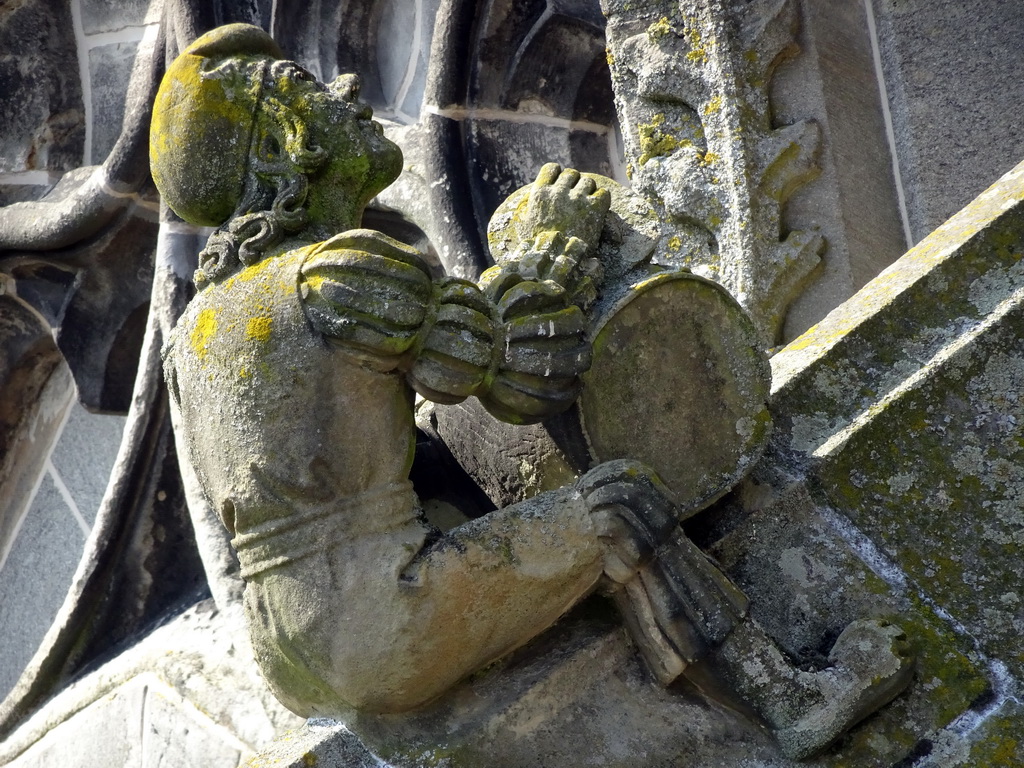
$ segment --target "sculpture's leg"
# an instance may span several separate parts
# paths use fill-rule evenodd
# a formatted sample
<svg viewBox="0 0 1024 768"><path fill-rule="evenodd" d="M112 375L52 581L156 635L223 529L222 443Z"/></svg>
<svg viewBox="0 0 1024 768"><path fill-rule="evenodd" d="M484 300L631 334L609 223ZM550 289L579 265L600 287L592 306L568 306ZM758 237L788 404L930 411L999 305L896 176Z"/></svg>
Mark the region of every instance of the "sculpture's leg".
<svg viewBox="0 0 1024 768"><path fill-rule="evenodd" d="M814 673L796 668L760 626L746 615L747 601L742 592L677 528L652 561L640 567L632 578L621 583L615 595L626 624L653 674L666 686L681 675L722 702L767 723L786 755L800 759L820 751L860 720L892 699L908 684L914 668L903 631L888 622L864 620L852 622L840 636L829 655L830 666Z"/></svg>
<svg viewBox="0 0 1024 768"><path fill-rule="evenodd" d="M428 546L429 529L415 521L398 528L344 539L299 560L263 572L248 581L245 598L254 643L264 674L282 701L302 715L346 716L353 709L382 713L407 711L431 700L465 677L543 632L596 584L603 571L603 552L584 499L572 488L547 493L455 528ZM358 511L368 519L385 511L368 509Z"/></svg>
<svg viewBox="0 0 1024 768"><path fill-rule="evenodd" d="M830 667L811 673L796 668L754 619L740 623L707 660L715 674L752 706L770 728L783 751L792 758L801 759L819 752L856 723L894 698L909 682L913 673L913 657L901 628L888 622L877 620L861 620L851 623L840 636L829 655ZM693 680L699 685L707 683L705 678ZM698 669L696 677L701 678L706 669Z"/></svg>

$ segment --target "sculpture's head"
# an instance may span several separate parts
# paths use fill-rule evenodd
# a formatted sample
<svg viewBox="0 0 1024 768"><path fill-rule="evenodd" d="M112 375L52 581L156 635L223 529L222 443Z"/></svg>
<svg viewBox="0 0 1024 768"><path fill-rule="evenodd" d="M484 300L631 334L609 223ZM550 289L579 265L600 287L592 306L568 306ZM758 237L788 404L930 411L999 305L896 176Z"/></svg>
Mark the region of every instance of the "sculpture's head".
<svg viewBox="0 0 1024 768"><path fill-rule="evenodd" d="M233 270L236 264L256 262L271 245L319 220L342 221L356 227L365 204L397 177L403 160L399 148L383 136L381 126L372 120L371 107L357 102L358 79L348 74L325 86L297 64L287 60L273 39L257 27L234 23L214 30L198 38L169 66L154 103L150 148L153 177L164 199L177 214L192 224L221 227L201 256L199 280L214 279Z"/></svg>

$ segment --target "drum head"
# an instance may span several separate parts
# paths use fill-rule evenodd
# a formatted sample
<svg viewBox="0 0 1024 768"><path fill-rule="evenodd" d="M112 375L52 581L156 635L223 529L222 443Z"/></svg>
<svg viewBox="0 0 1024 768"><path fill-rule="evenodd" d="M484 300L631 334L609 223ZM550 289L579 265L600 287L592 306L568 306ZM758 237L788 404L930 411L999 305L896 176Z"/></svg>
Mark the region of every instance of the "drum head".
<svg viewBox="0 0 1024 768"><path fill-rule="evenodd" d="M579 401L580 420L594 460L601 462L619 458L635 459L649 465L677 495L680 506L690 510L701 508L731 489L761 456L772 424L767 407L771 371L751 320L726 290L713 282L687 273L665 272L635 285L597 321L593 335L593 365L584 378L584 389Z"/></svg>

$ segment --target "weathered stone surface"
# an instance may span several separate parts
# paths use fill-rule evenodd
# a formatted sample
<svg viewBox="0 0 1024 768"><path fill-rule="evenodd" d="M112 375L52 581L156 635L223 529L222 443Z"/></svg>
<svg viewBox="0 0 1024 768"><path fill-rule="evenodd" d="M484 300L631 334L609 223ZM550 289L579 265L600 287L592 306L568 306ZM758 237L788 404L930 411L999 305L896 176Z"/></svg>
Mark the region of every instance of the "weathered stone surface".
<svg viewBox="0 0 1024 768"><path fill-rule="evenodd" d="M622 165L615 158L611 88L603 48L603 22L597 2L554 4L492 0L482 3L446 0L438 8L424 93L425 110L419 122L399 139L406 154L406 172L380 199L413 220L431 239L451 275L474 278L490 264L482 236L493 210L507 195L529 181L542 163L554 160L575 168L613 176ZM343 47L348 59L341 68L358 66L359 72L374 72L376 55L358 57L363 41L355 40ZM367 78L364 95L374 104L382 102L372 76ZM540 40L562 41L566 44L542 45Z"/></svg>
<svg viewBox="0 0 1024 768"><path fill-rule="evenodd" d="M0 143L0 172L14 172L41 170L69 170L82 163L85 131L81 85L71 16L67 2L60 0L35 0L31 2L7 4L0 11L0 104L0 124L4 127Z"/></svg>
<svg viewBox="0 0 1024 768"><path fill-rule="evenodd" d="M795 484L764 501L746 521L710 549L726 571L751 599L751 613L792 657L811 665L822 664L828 647L846 624L862 617L886 617L899 622L917 653L915 680L905 693L844 737L832 754L821 758L821 765L894 765L911 753L917 744L970 708L990 689L986 670L973 661L972 644L952 631L915 591L886 583L863 562L862 555L847 542L831 517L822 512L803 484Z"/></svg>
<svg viewBox="0 0 1024 768"><path fill-rule="evenodd" d="M94 162L102 162L110 152L121 133L127 91L132 69L139 47L137 42L122 42L93 47L89 52L89 62L93 112L97 116L93 124L91 155Z"/></svg>
<svg viewBox="0 0 1024 768"><path fill-rule="evenodd" d="M678 503L687 510L703 507L733 487L755 464L766 443L771 422L766 403L769 386L768 368L753 323L733 299L715 283L692 275L667 273L641 282L617 305L605 312L593 332L593 365L584 377L584 390L579 401L580 423L596 461L628 457L650 465L675 493Z"/></svg>
<svg viewBox="0 0 1024 768"><path fill-rule="evenodd" d="M628 188L607 177L593 173L583 172L598 188L606 190L611 198L609 210L604 219L594 255L600 262L602 269L603 291L602 306L607 306L619 299L629 286L623 282L624 276L650 261L658 252L660 241L669 237L648 202ZM521 243L532 238L534 223L527 214L533 184L526 183L504 199L495 209L488 223L488 245L493 259L499 263L510 260ZM696 248L700 245L691 238L683 241L677 236L679 247Z"/></svg>
<svg viewBox="0 0 1024 768"><path fill-rule="evenodd" d="M967 722L964 726L939 735L921 746L925 757L917 764L924 768L973 768L977 766L1008 767L1024 764L1024 709L1018 701L1010 699L982 722Z"/></svg>
<svg viewBox="0 0 1024 768"><path fill-rule="evenodd" d="M1022 412L1018 393L1024 382L1018 363L1022 355L1021 254L1024 249L1024 166L1017 167L773 361L778 408L793 450L810 461L825 500L849 518L910 576L920 589L977 637L983 648L1020 675L1022 655L1019 598L1012 586L1020 581L1018 549L1024 526L1018 499L1022 481L1017 472Z"/></svg>
<svg viewBox="0 0 1024 768"><path fill-rule="evenodd" d="M276 696L297 714L340 717L387 757L418 762L438 747L438 722L449 736L458 728L462 766L498 752L508 766L531 764L539 752L563 761L589 744L588 763L629 765L616 742L629 737L664 763L689 750L665 720L688 722L694 743L737 733L725 718L680 711L692 702L667 690L685 674L705 686L704 664L772 729L777 749L794 760L816 754L907 686L912 660L900 628L880 622L855 622L843 631L828 657L834 669L798 670L747 615L747 599L678 528L678 521L730 488L750 467L767 438L767 364L753 324L721 286L677 270L642 278L651 243L625 190L605 271L599 244L613 196L609 184L549 162L507 223L518 242L478 283L433 278L416 253L372 231L354 230L369 199L398 175L397 150L355 102L352 78L324 88L280 56L272 40L257 28L234 24L202 36L170 66L158 96L151 144L154 176L169 203L193 223L209 223L197 196L241 178L232 202L252 200L212 237L195 278L198 289L170 338L163 357L179 437L206 495L230 529L244 580L246 617L261 669ZM410 388L441 404L477 396L488 412L510 423L535 423L569 409L590 359L590 347L613 391L596 384L580 412L598 462L576 481L440 533L425 526L408 479L412 420ZM699 425L688 452L706 455L663 468L679 499L632 456L661 415L659 408L608 419L629 375L654 386L679 366L651 350L662 326L681 326L676 344L711 373L665 384L702 410L671 414ZM614 590L616 607L660 688L646 689L644 668L605 615L579 621L573 636L548 635L520 658L510 652L529 644L604 583ZM186 172L196 151L210 154L210 142L180 140L211 135L229 100L229 130L253 126L251 142L227 143L218 175L195 187ZM633 719L619 730L593 715L584 741L565 745L563 735L582 717L581 703L547 714L570 682L591 701L604 691L603 717ZM467 706L461 693L477 679L492 686L490 707ZM534 681L565 660L552 690L535 693ZM660 432L650 458L660 462L673 436ZM627 671L624 688L609 690L611 670ZM651 696L651 707L633 706L634 689ZM218 76L194 76L206 56ZM615 645L591 652L580 647L607 638ZM599 317L589 346L587 307ZM386 646L371 639L380 626L390 628ZM549 719L538 739L526 724ZM717 450L701 445L719 431ZM604 271L607 291L596 302ZM646 340L629 343L631 328ZM492 728L496 716L511 727Z"/></svg>
<svg viewBox="0 0 1024 768"><path fill-rule="evenodd" d="M12 689L35 652L62 605L83 551L85 534L74 518L52 476L48 472L43 478L33 504L27 511L0 572L0 641L5 649L0 666L0 695L6 696Z"/></svg>
<svg viewBox="0 0 1024 768"><path fill-rule="evenodd" d="M176 768L189 765L222 766L238 765L248 747L226 729L221 729L204 714L178 696L174 690L150 682L145 691L146 697L141 721L142 733L142 759L139 764L141 768Z"/></svg>
<svg viewBox="0 0 1024 768"><path fill-rule="evenodd" d="M788 528L785 536L779 535L778 544L770 543L765 545L765 552L770 555L774 546L782 547L783 553L768 561L770 565L764 570L774 574L774 579L757 594L772 596L771 606L785 616L786 621L782 623L778 620L772 625L772 633L786 638L787 648L806 651L806 643L814 643L811 656L827 644L821 639L835 633L838 627L822 613L827 606L849 619L861 616L860 610L889 608L892 602L891 596L881 594L892 589L892 585L879 585L878 580L858 566L859 556L847 561L848 553L814 514L809 513L801 518L790 506L784 515L765 514L751 518L751 523L758 528L747 532L752 540L765 536L763 530L777 531L785 528L790 515L804 525L804 530L793 530L793 525ZM859 758L867 755L883 764L885 760L894 760L909 738L928 723L937 723L958 707L963 707L972 694L984 685L984 677L963 660L964 645L958 637L939 626L933 626L921 618L929 613L923 609L916 613L921 606L910 605L909 611L915 616L910 634L928 638L928 642L941 649L941 653L933 652L922 660L924 670L908 697L911 701L907 708L899 701L851 735L851 741L840 745L840 756L833 759L839 764L855 755ZM989 375L990 371L975 364L975 368L965 367L972 373L975 386L973 394L984 394L988 400L977 400L998 410L1004 405L991 382L999 380ZM930 710L924 711L914 710L925 696L921 691L943 690L949 685L960 686L956 694L943 698L942 702L948 702L948 707L940 707L940 711ZM1004 711L993 717L980 730L990 730L994 733L1005 733L1013 734L1017 715L1008 705ZM975 764L984 764L1002 759L1011 759L1012 749L1000 746L997 750L980 747L973 757ZM1005 354L1003 343L1009 341L1008 332L1002 339L987 330L979 336L985 344L990 341L999 345L989 348ZM758 558L748 556L742 569L733 570L734 574L746 574L747 578L757 583L759 573L751 563ZM842 371L834 380L826 381L824 389L830 393L838 388L837 380L843 376L852 379L860 372L853 366ZM880 487L870 492L871 503L889 503L884 497L889 489ZM901 545L909 536L906 531L886 529L885 534ZM960 437L965 444L976 438L976 431L984 432L987 425L982 424L978 431L966 429ZM533 98L537 97L535 104L545 105L544 94L531 93L521 102L530 105ZM908 760L917 759L924 754L925 747L922 742L909 753ZM870 517L874 513L870 511L864 517L875 527L885 527L889 522ZM935 397L939 394L954 397L947 391L934 386L925 393L929 397ZM912 726L888 720L891 712L895 716L911 718ZM996 425L999 429L992 430L998 434L1003 429L1002 437L1007 437L1008 423L1004 422ZM885 431L879 431L879 436L868 444L872 449L886 437ZM801 538L808 529L812 530L815 541L809 544ZM1004 502L1017 500L1002 487L997 487L998 492L1004 493ZM589 132L585 135L595 146L600 138L598 133ZM518 4L531 12L544 4L522 3ZM816 13L822 13L820 8L810 9L804 8L805 20ZM872 217L862 213L857 216L865 224L870 225ZM814 204L806 204L799 211L805 215L814 209ZM823 46L827 34L819 32L816 39ZM883 327L882 332L898 331L898 323L890 327ZM814 424L805 419L802 425L813 432ZM907 609L907 601L900 598L897 607ZM800 456L795 461L792 455L788 454L783 458L800 464ZM899 426L904 423L901 418L886 424ZM1011 535L1013 530L1006 529L996 532L1002 535ZM865 191L871 184L861 184L856 191ZM765 765L779 765L770 756ZM840 187L844 194L852 194L849 187L842 189L840 175ZM823 161L824 177L830 172L827 164ZM824 599L829 589L835 592L829 600ZM896 736L890 738L886 729L893 728ZM1000 620L1005 624L1008 615L1005 611ZM867 589L868 598L859 592L861 588ZM1005 446L1016 449L1012 442L1006 441ZM862 124L858 123L851 130L860 130ZM431 184L441 177L430 176ZM756 544L749 544L751 551L756 551ZM800 117L802 113L793 111L793 117ZM927 499L938 502L940 507L943 499ZM907 371L899 370L896 375L904 375ZM455 191L461 189L455 179ZM840 581L849 589L840 589ZM459 161L466 159L456 152ZM933 675L926 681L922 678L929 674ZM980 360L974 358L973 363L980 364ZM855 164L855 159L851 158L848 163ZM867 749L863 746L865 742L870 742ZM939 443L940 447L949 447L944 443ZM589 154L597 149L586 149ZM870 239L869 234L865 236L865 242ZM792 601L793 592L798 597ZM914 550L912 540L909 549ZM895 484L899 491L900 481ZM855 416L861 412L854 409ZM880 594L874 595L876 587ZM1020 415L1010 412L1016 418ZM793 203L800 202L794 197ZM850 444L855 444L855 440L851 439ZM554 34L550 39L558 39ZM826 408L820 413L828 413ZM942 574L945 579L950 574ZM820 502L820 496L814 498ZM803 437L808 437L805 430ZM957 682L948 683L949 679ZM886 744L887 740L895 743ZM842 423L841 417L837 423Z"/></svg>
<svg viewBox="0 0 1024 768"><path fill-rule="evenodd" d="M374 752L395 768L416 768L440 764L462 768L484 764L502 768L548 765L579 765L631 767L685 763L702 768L720 764L789 765L780 759L770 738L748 720L708 700L684 682L668 690L653 685L615 615L606 604L596 603L575 612L528 648L467 681L439 701L416 713L389 717L358 717L349 725Z"/></svg>
<svg viewBox="0 0 1024 768"><path fill-rule="evenodd" d="M195 606L159 628L117 657L70 685L42 707L0 745L0 764L28 768L85 768L89 766L167 766L200 765L212 768L233 768L278 736L302 723L273 700L257 670L238 614L218 612L208 600Z"/></svg>
<svg viewBox="0 0 1024 768"><path fill-rule="evenodd" d="M183 766L208 766L212 768L234 768L250 749L230 732L220 727L185 701L155 676L144 673L93 702L58 725L19 757L6 764L12 768L58 768L94 766L101 768L118 768L131 765L140 768L179 768Z"/></svg>
<svg viewBox="0 0 1024 768"><path fill-rule="evenodd" d="M793 302L785 320L783 339L792 340L856 291L904 252L909 245L904 235L872 46L872 39L864 3L859 0L836 0L827 4L805 3L797 37L802 53L778 66L770 84L770 98L775 122L785 125L812 117L822 129L822 150L818 158L822 175L794 191L783 209L783 225L789 229L806 229L816 223L828 241L820 271Z"/></svg>
<svg viewBox="0 0 1024 768"><path fill-rule="evenodd" d="M717 243L710 254L680 254L686 265L721 283L751 313L766 348L775 345L787 307L817 264L825 242L815 226L805 231L783 231L781 212L792 192L818 174L819 126L805 119L780 127L771 111L768 86L777 65L795 53L794 33L799 19L794 2L756 2L733 6L712 2L657 2L633 3L608 0L601 5L608 16L608 48L614 89L626 151L627 171L638 193L642 194L668 222L698 223Z"/></svg>
<svg viewBox="0 0 1024 768"><path fill-rule="evenodd" d="M1024 31L1024 19L1013 3L976 3L887 0L874 5L878 16L879 41L913 241L917 242L980 193L990 182L1014 166L1024 154L1024 136L1018 128L1024 70L1019 41Z"/></svg>
<svg viewBox="0 0 1024 768"><path fill-rule="evenodd" d="M161 5L152 3L147 0L82 0L81 5L82 26L85 34L90 35L121 30L127 27L140 26L149 21L158 21L158 19L147 19L147 11L151 5Z"/></svg>
<svg viewBox="0 0 1024 768"><path fill-rule="evenodd" d="M158 369L163 319L175 305L174 275L184 270L179 263L176 272L166 264L156 287L138 379L123 443L77 575L60 614L14 690L0 706L0 731L6 735L85 665L108 654L201 588L203 577L187 515L166 411L161 405L162 392ZM120 278L144 280L145 275L139 269ZM184 293L184 279L176 286Z"/></svg>
<svg viewBox="0 0 1024 768"><path fill-rule="evenodd" d="M104 768L131 765L142 765L141 720L146 690L143 685L131 685L115 691L90 703L71 717L58 723L26 752L4 764L13 768L59 768L86 764Z"/></svg>
<svg viewBox="0 0 1024 768"><path fill-rule="evenodd" d="M838 755L921 758L940 742L957 754L968 755L965 718L998 732L1016 729L1016 715L994 713L995 706L1008 701L1021 668L1020 611L1013 585L1020 582L1016 540L1022 528L1018 513L1019 390L1021 253L1024 228L1024 167L1020 165L855 296L773 359L776 429L773 446L738 501L755 512L714 548L729 573L752 597L752 611L791 653L814 653L814 638L835 633L826 617L895 611L919 650L917 681L906 694L876 716L885 739L862 738L855 730L842 744ZM805 488L787 486L804 472L809 479ZM986 756L984 739L971 748Z"/></svg>
<svg viewBox="0 0 1024 768"><path fill-rule="evenodd" d="M606 604L594 601L577 611L528 648L466 682L448 696L414 714L373 719L361 718L351 724L377 756L396 768L422 768L439 765L470 768L484 764L497 768L589 765L622 768L687 765L703 768L728 765L756 768L890 764L910 751L906 741L886 741L890 721L879 715L867 720L842 742L840 754L800 763L781 756L767 734L747 719L682 681L667 690L653 685ZM338 724L318 723L265 753L252 765L264 768L300 766L308 754L322 760L339 753L345 756L330 766L378 766L377 758L356 754L351 734Z"/></svg>
<svg viewBox="0 0 1024 768"><path fill-rule="evenodd" d="M319 765L331 768L366 768L382 766L382 762L366 749L357 738L341 723L326 719L313 719L308 721L299 729L284 734L267 749L246 763L246 768L307 768L312 765Z"/></svg>

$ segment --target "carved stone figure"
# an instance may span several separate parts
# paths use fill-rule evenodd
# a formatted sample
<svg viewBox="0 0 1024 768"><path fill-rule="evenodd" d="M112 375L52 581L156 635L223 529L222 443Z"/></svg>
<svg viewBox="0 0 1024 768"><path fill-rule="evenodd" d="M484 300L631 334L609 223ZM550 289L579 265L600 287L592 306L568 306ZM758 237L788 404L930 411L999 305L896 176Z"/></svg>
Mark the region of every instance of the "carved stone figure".
<svg viewBox="0 0 1024 768"><path fill-rule="evenodd" d="M810 756L903 689L913 669L902 631L886 622L855 621L839 638L823 671L797 670L747 614L747 599L679 529L679 521L731 487L753 462L766 433L766 370L752 325L720 287L682 272L657 272L640 255L624 266L602 252L609 220L628 221L623 192L591 176L547 165L505 225L504 255L479 283L435 275L417 251L378 232L358 228L364 206L401 171L402 155L358 100L358 80L348 74L325 86L283 55L271 38L253 26L229 25L199 38L169 68L156 100L151 146L153 175L167 204L190 223L216 226L195 276L198 290L165 349L165 367L183 451L231 535L246 583L244 603L256 654L267 682L284 704L303 716L389 715L411 711L441 696L459 681L535 638L584 597L600 588L613 593L632 636L662 685L688 674L699 686L754 709L791 757ZM748 361L751 384L723 408L740 439L727 466L689 483L685 455L663 482L631 448L612 456L621 440L643 444L645 422L624 436L603 422L601 380L590 379L581 406L583 425L605 459L569 482L442 532L426 522L409 478L415 435L413 394L444 404L476 397L490 414L509 423L532 424L574 408L589 366L627 358L628 329L657 323L659 301L678 311L681 299L704 292L741 330L721 329L725 346L747 334L752 341L740 350L709 351L708 369L731 356Z"/></svg>

